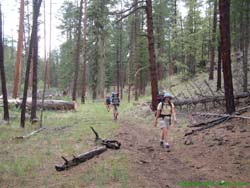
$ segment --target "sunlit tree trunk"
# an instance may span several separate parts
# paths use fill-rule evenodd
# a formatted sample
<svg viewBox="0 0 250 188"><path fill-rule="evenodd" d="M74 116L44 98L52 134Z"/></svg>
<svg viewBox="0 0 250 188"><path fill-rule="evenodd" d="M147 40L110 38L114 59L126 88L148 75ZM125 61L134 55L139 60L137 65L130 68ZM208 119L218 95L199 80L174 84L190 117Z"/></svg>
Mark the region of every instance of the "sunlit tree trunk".
<svg viewBox="0 0 250 188"><path fill-rule="evenodd" d="M17 55L15 69L14 87L13 92L13 98L17 98L18 94L18 92L20 85L21 76L22 58L23 44L23 40L24 18L24 0L21 0L20 3L20 8L19 25L18 38Z"/></svg>
<svg viewBox="0 0 250 188"><path fill-rule="evenodd" d="M22 105L21 112L21 120L20 125L23 129L25 126L25 119L26 105L28 89L29 76L30 64L31 66L32 52L34 47L34 43L37 30L37 25L39 14L41 4L42 0L34 0L34 4L33 23L31 35L29 47L29 51L28 56L26 70L25 79L23 95Z"/></svg>

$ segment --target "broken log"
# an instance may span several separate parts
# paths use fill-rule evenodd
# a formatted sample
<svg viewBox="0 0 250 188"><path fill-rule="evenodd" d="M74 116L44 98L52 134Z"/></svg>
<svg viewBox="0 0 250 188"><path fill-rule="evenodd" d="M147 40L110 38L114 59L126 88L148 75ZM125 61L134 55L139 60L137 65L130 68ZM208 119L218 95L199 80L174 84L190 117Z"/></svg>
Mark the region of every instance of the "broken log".
<svg viewBox="0 0 250 188"><path fill-rule="evenodd" d="M96 137L95 138L95 142L98 144L103 145L110 149L114 149L115 150L120 149L121 143L116 140L114 140L104 139L104 140L100 138L98 133L97 133L93 127L90 127L91 129L94 133Z"/></svg>
<svg viewBox="0 0 250 188"><path fill-rule="evenodd" d="M56 100L44 100L43 109L46 110L75 110L77 109L77 105L76 102L72 101ZM16 107L20 107L22 103L22 100L16 99L11 99L7 101L10 103L15 104ZM30 98L27 100L26 107L28 109L30 109L32 104L32 100ZM37 109L42 109L42 100L37 100Z"/></svg>
<svg viewBox="0 0 250 188"><path fill-rule="evenodd" d="M246 119L250 119L250 117L246 116L234 115L227 114L223 114L209 113L195 112L197 113L192 113L193 117L195 115L200 116L204 116L219 117L226 117L235 118Z"/></svg>
<svg viewBox="0 0 250 188"><path fill-rule="evenodd" d="M189 99L178 99L180 100L173 99L172 102L173 102L175 106L186 105L195 105L201 103L218 102L225 100L225 97L223 96L206 96L202 97ZM250 97L250 93L248 92L245 92L241 93L235 94L235 99L239 99L243 98Z"/></svg>
<svg viewBox="0 0 250 188"><path fill-rule="evenodd" d="M240 118L246 117L243 119L247 119L250 117L241 116L239 115L247 111L250 107L250 106L247 106L240 109L238 109L238 111L233 114L229 115L230 114L222 114L224 115L219 117L219 118L208 121L195 124L187 126L190 127L201 127L197 129L192 129L192 130L185 133L184 136L187 136L199 131L201 131L215 126L221 123L231 119L235 117L242 117ZM205 113L208 114L210 113ZM212 114L211 112L210 114Z"/></svg>
<svg viewBox="0 0 250 188"><path fill-rule="evenodd" d="M95 141L98 144L103 145L103 146L89 152L88 152L81 154L78 156L77 157L73 155L73 159L69 160L62 156L62 159L65 161L63 165L55 165L55 169L58 171L61 171L69 169L71 167L75 166L88 160L91 159L96 156L101 154L106 151L107 151L108 147L109 149L113 149L115 150L120 149L121 143L115 140L108 140L106 139L104 140L100 138L98 133L97 133L93 127L90 127L93 132L94 132L95 136L96 136Z"/></svg>
<svg viewBox="0 0 250 188"><path fill-rule="evenodd" d="M55 165L56 172L57 171L61 171L69 169L71 167L78 165L80 163L82 163L93 158L94 157L99 155L106 151L108 149L104 146L103 146L101 147L100 147L89 152L84 153L79 155L80 156L74 156L73 154L73 159L69 160L68 160L64 157L62 155L62 159L65 161L63 165L59 166L61 165Z"/></svg>
<svg viewBox="0 0 250 188"><path fill-rule="evenodd" d="M42 128L40 128L28 134L29 135L14 137L17 139L26 139L37 133L38 133L45 129L43 126Z"/></svg>
<svg viewBox="0 0 250 188"><path fill-rule="evenodd" d="M229 117L219 117L221 118L217 119L211 123L209 123L205 126L203 126L197 129L192 129L192 130L185 133L184 136L187 136L199 131L202 131L206 129L211 128L217 125L230 119Z"/></svg>

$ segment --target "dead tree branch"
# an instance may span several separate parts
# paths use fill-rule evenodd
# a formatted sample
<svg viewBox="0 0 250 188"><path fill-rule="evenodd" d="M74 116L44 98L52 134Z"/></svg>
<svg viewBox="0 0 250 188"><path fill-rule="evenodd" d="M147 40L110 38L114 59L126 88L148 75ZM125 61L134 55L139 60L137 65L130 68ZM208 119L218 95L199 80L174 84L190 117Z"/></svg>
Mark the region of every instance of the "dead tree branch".
<svg viewBox="0 0 250 188"><path fill-rule="evenodd" d="M146 6L142 6L138 7L134 9L130 12L129 13L124 15L115 22L118 23L122 20L135 12L140 9L146 9Z"/></svg>
<svg viewBox="0 0 250 188"><path fill-rule="evenodd" d="M107 150L107 148L103 146L89 152L88 152L81 154L78 156L77 157L73 155L73 159L69 160L68 160L64 157L62 155L62 158L65 162L62 166L56 165L55 166L56 171L61 171L69 169L70 167L77 166L79 164L91 159L96 156L101 154Z"/></svg>
<svg viewBox="0 0 250 188"><path fill-rule="evenodd" d="M29 135L14 137L17 139L26 139L37 133L38 133L44 130L46 128L43 127L41 128L40 128L28 134Z"/></svg>
<svg viewBox="0 0 250 188"><path fill-rule="evenodd" d="M89 152L88 152L81 154L78 156L77 157L73 155L73 159L69 160L62 156L63 161L64 159L64 164L60 166L61 165L55 165L55 169L58 171L61 171L69 169L69 168L77 165L91 159L96 156L101 154L106 151L107 151L108 147L109 149L113 149L115 150L120 149L121 143L115 140L108 140L106 139L104 140L100 138L98 133L97 133L93 127L90 127L93 132L94 132L95 136L95 142L98 144L102 145L102 146Z"/></svg>
<svg viewBox="0 0 250 188"><path fill-rule="evenodd" d="M140 1L136 3L132 3L134 4L127 9L123 10L119 12L109 12L109 15L120 15L125 13L129 11L135 7L135 6L139 6L137 5L141 3L146 3L146 1Z"/></svg>

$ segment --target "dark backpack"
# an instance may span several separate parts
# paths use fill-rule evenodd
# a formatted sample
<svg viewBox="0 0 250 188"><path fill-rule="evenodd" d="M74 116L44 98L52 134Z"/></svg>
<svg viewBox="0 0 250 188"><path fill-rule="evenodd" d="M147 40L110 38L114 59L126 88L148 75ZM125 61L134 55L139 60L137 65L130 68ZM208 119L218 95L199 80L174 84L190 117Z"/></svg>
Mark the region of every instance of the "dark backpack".
<svg viewBox="0 0 250 188"><path fill-rule="evenodd" d="M119 106L120 101L119 97L115 96L112 98L112 104L115 105Z"/></svg>

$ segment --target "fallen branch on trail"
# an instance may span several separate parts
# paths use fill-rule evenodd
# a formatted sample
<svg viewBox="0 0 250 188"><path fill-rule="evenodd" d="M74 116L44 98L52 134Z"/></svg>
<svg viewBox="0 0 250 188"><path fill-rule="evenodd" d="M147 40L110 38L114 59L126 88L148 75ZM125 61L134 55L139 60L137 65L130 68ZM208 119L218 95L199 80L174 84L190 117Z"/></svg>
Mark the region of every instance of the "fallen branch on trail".
<svg viewBox="0 0 250 188"><path fill-rule="evenodd" d="M90 127L91 129L94 133L96 137L95 140L96 143L102 145L102 146L92 151L81 154L78 156L77 157L73 155L73 159L69 160L62 156L62 159L65 161L63 165L59 166L60 165L55 165L55 169L58 171L61 171L69 169L69 168L77 165L93 158L94 157L99 155L106 151L108 150L106 149L113 149L115 150L120 149L121 143L115 140L108 140L106 139L104 140L100 138L98 133L97 133L93 127Z"/></svg>
<svg viewBox="0 0 250 188"><path fill-rule="evenodd" d="M40 128L28 134L29 135L14 137L17 139L26 139L37 133L38 133L45 129L43 126L42 128Z"/></svg>
<svg viewBox="0 0 250 188"><path fill-rule="evenodd" d="M110 149L116 149L114 150L120 149L121 143L115 140L110 140L106 139L104 140L100 138L98 134L94 129L93 127L90 127L94 133L96 137L95 140L96 143L102 145L103 145Z"/></svg>
<svg viewBox="0 0 250 188"><path fill-rule="evenodd" d="M193 129L190 131L186 132L184 136L187 136L199 131L201 131L215 126L221 123L231 119L233 118L237 118L250 119L250 117L242 116L239 115L247 111L250 107L250 106L246 106L246 107L240 109L236 112L235 113L230 115L231 114L223 114L205 113L192 113L195 115L202 114L207 116L209 115L218 116L220 117L212 120L211 120L195 124L187 126L192 128L195 127L201 127L197 129Z"/></svg>
<svg viewBox="0 0 250 188"><path fill-rule="evenodd" d="M69 160L68 160L64 157L62 155L62 158L65 162L62 166L56 165L55 168L57 171L61 171L69 169L70 167L77 166L79 164L91 159L96 156L101 154L107 150L107 148L103 146L89 152L88 152L81 154L78 156L77 157L73 155L73 159Z"/></svg>
<svg viewBox="0 0 250 188"><path fill-rule="evenodd" d="M224 117L237 118L246 119L250 119L250 117L246 116L234 115L227 114L223 114L209 113L204 113L199 112L195 113L192 113L193 116L197 115L198 116L208 116L212 117L210 116L215 117Z"/></svg>
<svg viewBox="0 0 250 188"><path fill-rule="evenodd" d="M232 118L226 117L221 117L217 119L212 122L207 123L209 124L203 124L207 126L203 126L197 129L193 129L190 131L186 132L184 136L187 136L199 131L202 131L206 129L211 128L217 125L230 119Z"/></svg>

